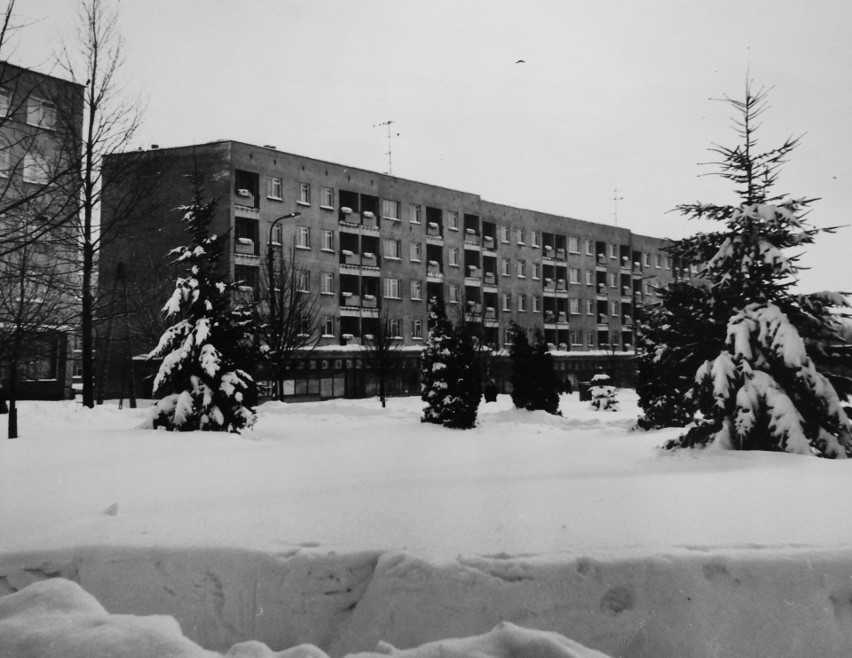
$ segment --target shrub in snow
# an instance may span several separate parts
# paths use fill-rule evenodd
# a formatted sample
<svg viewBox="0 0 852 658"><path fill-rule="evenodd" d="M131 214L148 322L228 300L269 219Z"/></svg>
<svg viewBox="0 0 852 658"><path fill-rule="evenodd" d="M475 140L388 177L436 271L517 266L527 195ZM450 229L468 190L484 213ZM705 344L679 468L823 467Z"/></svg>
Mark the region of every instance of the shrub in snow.
<svg viewBox="0 0 852 658"><path fill-rule="evenodd" d="M742 116L736 122L743 143L734 148L717 147L713 150L722 155L720 175L736 184L740 205L691 204L678 207L684 216L722 221L723 230L682 240L670 249L675 259L703 265L700 285L705 285L703 323L706 341L719 347L717 353L703 359L688 395L702 416L691 429L667 447L697 446L711 444L726 448L778 450L829 457L852 456L849 421L841 405L852 389L849 379L824 370L833 350L848 351L830 307L847 305L840 294L794 295L790 290L797 280L796 255L787 255L789 250L812 242L817 231L804 220L811 200L769 195L780 167L799 140L790 139L780 147L764 153L756 152L755 121L765 108L765 92L754 93L747 87L745 101L731 101ZM672 336L689 331L689 313L658 314ZM669 375L661 359L660 380ZM666 344L659 351L673 353Z"/></svg>
<svg viewBox="0 0 852 658"><path fill-rule="evenodd" d="M525 329L512 321L510 328L512 339L510 354L512 365L512 372L511 376L512 388L511 396L515 407L530 410L543 410L553 414L558 414L559 399L553 361L543 334L540 328L535 327L534 342L531 346Z"/></svg>
<svg viewBox="0 0 852 658"><path fill-rule="evenodd" d="M618 401L616 395L616 389L611 383L611 379L607 374L599 373L592 377L590 391L592 408L598 410L618 411Z"/></svg>
<svg viewBox="0 0 852 658"><path fill-rule="evenodd" d="M430 311L431 327L426 345L421 358L421 398L427 404L421 421L441 424L447 427L465 429L474 427L481 395L480 370L478 366L477 349L471 336L466 333L463 323L455 327L448 319L441 299L432 300Z"/></svg>
<svg viewBox="0 0 852 658"><path fill-rule="evenodd" d="M252 377L237 365L245 358L245 338L252 322L246 312L232 308L232 296L235 285L227 282L218 274L223 238L209 233L209 225L215 212L215 202L202 202L200 181L196 177L194 198L191 205L180 208L192 243L171 250L175 263L185 266L185 275L177 278L175 291L162 310L173 322L148 357L163 359L153 385L155 394L167 392L154 406L148 422L149 427L184 431L200 429L237 432L254 424L257 415L251 405L257 396Z"/></svg>

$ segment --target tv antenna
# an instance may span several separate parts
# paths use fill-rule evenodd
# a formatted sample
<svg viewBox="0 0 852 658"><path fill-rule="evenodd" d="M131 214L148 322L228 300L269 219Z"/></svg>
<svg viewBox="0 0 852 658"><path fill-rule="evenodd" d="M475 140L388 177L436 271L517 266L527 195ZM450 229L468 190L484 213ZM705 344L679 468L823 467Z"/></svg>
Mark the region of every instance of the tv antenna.
<svg viewBox="0 0 852 658"><path fill-rule="evenodd" d="M618 223L618 201L623 200L624 196L619 196L618 190L616 187L613 192L613 195L612 199L614 203L614 210L613 214L614 218L614 223L617 227Z"/></svg>
<svg viewBox="0 0 852 658"><path fill-rule="evenodd" d="M387 129L388 150L386 153L388 157L388 174L392 174L392 138L399 136L399 132L393 133L392 132L391 126L396 122L392 120L387 120L387 121L372 125L375 127L386 127Z"/></svg>

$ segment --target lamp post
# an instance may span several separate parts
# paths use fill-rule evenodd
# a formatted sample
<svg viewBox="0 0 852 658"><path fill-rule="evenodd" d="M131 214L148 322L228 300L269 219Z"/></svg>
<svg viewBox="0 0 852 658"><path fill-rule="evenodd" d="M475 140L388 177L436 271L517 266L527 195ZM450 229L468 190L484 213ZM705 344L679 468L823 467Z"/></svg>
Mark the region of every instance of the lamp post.
<svg viewBox="0 0 852 658"><path fill-rule="evenodd" d="M274 219L271 224L269 230L269 237L267 245L267 261L269 293L270 319L270 324L274 326L275 322L275 300L274 271L274 258L272 237L274 228L281 220L300 216L301 212L292 212Z"/></svg>

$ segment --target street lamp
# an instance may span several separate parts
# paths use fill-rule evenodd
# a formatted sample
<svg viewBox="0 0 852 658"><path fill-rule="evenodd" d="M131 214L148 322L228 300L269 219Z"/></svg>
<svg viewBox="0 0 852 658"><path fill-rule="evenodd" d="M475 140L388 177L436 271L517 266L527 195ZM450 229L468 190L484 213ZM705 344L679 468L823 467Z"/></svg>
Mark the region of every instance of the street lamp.
<svg viewBox="0 0 852 658"><path fill-rule="evenodd" d="M275 320L275 297L274 274L274 265L273 240L272 242L273 231L278 222L284 219L293 218L300 216L301 212L292 212L274 219L271 224L269 230L269 237L267 245L267 257L268 279L269 292L270 320L270 324L274 326Z"/></svg>

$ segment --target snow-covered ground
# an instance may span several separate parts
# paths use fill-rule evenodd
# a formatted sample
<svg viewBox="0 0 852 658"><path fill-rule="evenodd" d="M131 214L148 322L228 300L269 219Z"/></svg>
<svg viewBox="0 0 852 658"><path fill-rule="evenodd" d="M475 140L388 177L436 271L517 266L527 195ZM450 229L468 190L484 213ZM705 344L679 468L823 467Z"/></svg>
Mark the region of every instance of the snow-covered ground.
<svg viewBox="0 0 852 658"><path fill-rule="evenodd" d="M845 503L852 464L784 454L658 451L657 447L678 431L631 432L637 413L634 393L619 390L620 411L598 413L572 395L562 398L563 418L514 410L507 395L481 407L478 428L458 432L419 422L421 403L417 398L391 399L384 410L375 399L262 405L256 429L241 435L139 431L144 411L106 406L87 411L71 403L25 402L20 405L20 439L0 442L0 595L24 590L0 600L0 657L10 630L52 629L43 612L56 608L81 629L145 625L141 615L171 615L188 638L209 650L224 651L241 640L260 640L277 652L308 642L333 656L374 649L381 640L398 647L416 647L435 640L477 636L398 655L471 655L473 645L486 656L595 655L552 634L531 634L522 628L552 631L610 656L852 656L852 526ZM60 580L27 590L26 585L57 576L78 582L86 592ZM252 644L231 655L274 655ZM302 648L282 655L317 656L320 650ZM192 647L167 620L162 627ZM168 655L141 649L125 655Z"/></svg>

